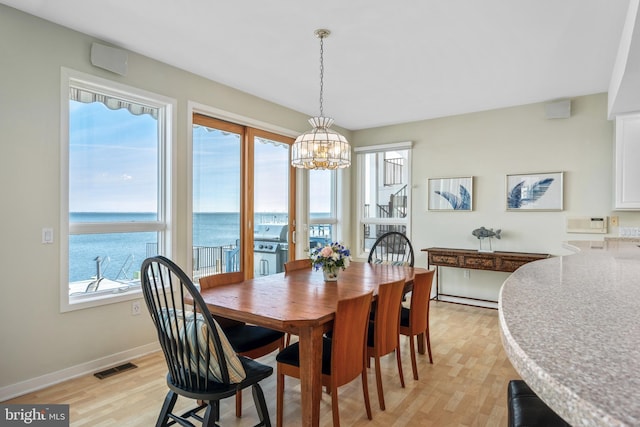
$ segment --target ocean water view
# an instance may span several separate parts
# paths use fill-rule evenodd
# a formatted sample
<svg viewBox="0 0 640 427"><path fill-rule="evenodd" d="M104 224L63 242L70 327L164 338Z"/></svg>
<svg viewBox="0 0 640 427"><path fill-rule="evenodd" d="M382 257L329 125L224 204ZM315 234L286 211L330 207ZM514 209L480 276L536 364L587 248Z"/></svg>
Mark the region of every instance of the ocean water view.
<svg viewBox="0 0 640 427"><path fill-rule="evenodd" d="M157 234L153 232L136 233L90 234L69 236L69 257L70 261L69 282L87 280L97 275L97 257L101 260L101 276L114 280L127 280L135 277L143 260L149 256L155 255L157 244ZM238 213L221 213L194 213L193 218L193 246L215 247L220 246L236 245L240 235ZM153 221L156 217L154 213L107 213L75 212L70 214L70 222L128 222ZM255 224L265 224L286 223L288 215L280 213L259 213L255 215Z"/></svg>

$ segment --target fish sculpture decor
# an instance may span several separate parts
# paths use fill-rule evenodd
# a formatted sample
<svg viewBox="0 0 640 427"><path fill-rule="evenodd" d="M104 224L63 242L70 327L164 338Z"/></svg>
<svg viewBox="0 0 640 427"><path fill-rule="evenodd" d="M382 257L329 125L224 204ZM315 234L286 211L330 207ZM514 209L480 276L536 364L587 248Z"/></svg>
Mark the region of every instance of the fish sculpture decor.
<svg viewBox="0 0 640 427"><path fill-rule="evenodd" d="M472 231L472 235L479 239L480 247L479 252L493 252L491 241L492 238L501 239L501 228L495 231L492 229L488 229L483 226ZM488 248L483 248L483 240L488 239L489 245L488 243Z"/></svg>

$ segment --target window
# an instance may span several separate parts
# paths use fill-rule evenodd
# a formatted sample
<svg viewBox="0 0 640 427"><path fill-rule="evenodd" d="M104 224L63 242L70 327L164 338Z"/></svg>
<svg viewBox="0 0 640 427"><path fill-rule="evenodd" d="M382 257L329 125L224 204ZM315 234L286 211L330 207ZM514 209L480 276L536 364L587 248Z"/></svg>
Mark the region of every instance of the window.
<svg viewBox="0 0 640 427"><path fill-rule="evenodd" d="M373 244L378 237L388 231L399 231L410 237L411 178L410 163L411 143L399 143L368 147L355 148L358 171L358 225L359 257L366 258Z"/></svg>
<svg viewBox="0 0 640 427"><path fill-rule="evenodd" d="M62 171L63 205L66 209L61 228L67 232L62 244L61 293L61 310L66 311L140 297L140 265L146 257L158 254L170 254L169 245L169 170L170 119L174 108L172 100L63 68L62 143Z"/></svg>
<svg viewBox="0 0 640 427"><path fill-rule="evenodd" d="M337 170L309 170L309 249L315 248L318 244L323 245L337 240L337 232L336 228L338 223L336 203L337 195Z"/></svg>

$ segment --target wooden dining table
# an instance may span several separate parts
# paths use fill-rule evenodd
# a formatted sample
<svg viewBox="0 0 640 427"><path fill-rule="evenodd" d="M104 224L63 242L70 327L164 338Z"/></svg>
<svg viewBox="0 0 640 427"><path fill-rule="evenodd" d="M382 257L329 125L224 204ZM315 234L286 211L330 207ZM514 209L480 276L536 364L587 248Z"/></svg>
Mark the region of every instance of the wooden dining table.
<svg viewBox="0 0 640 427"><path fill-rule="evenodd" d="M332 328L338 301L372 291L376 297L379 285L403 279L407 284L411 283L416 272L425 270L420 268L352 262L346 270L341 270L337 282L325 282L321 271L316 271L310 268L254 278L233 284L216 286L201 291L202 296L212 314L278 330L298 336L300 349L301 426L319 426L320 404L322 390L321 369L322 335Z"/></svg>

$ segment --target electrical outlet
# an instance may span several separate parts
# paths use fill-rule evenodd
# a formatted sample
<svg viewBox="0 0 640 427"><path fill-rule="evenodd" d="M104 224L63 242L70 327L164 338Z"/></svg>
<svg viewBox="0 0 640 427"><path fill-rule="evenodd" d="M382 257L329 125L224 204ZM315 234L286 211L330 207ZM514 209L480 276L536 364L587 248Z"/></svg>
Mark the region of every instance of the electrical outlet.
<svg viewBox="0 0 640 427"><path fill-rule="evenodd" d="M133 316L140 315L141 313L141 302L138 300L132 302L132 308L131 306L132 314Z"/></svg>
<svg viewBox="0 0 640 427"><path fill-rule="evenodd" d="M466 279L469 279L470 277L470 270L468 269L464 269L463 273L463 277Z"/></svg>
<svg viewBox="0 0 640 427"><path fill-rule="evenodd" d="M617 216L611 216L610 218L610 222L611 226L618 226L619 224L619 217Z"/></svg>

